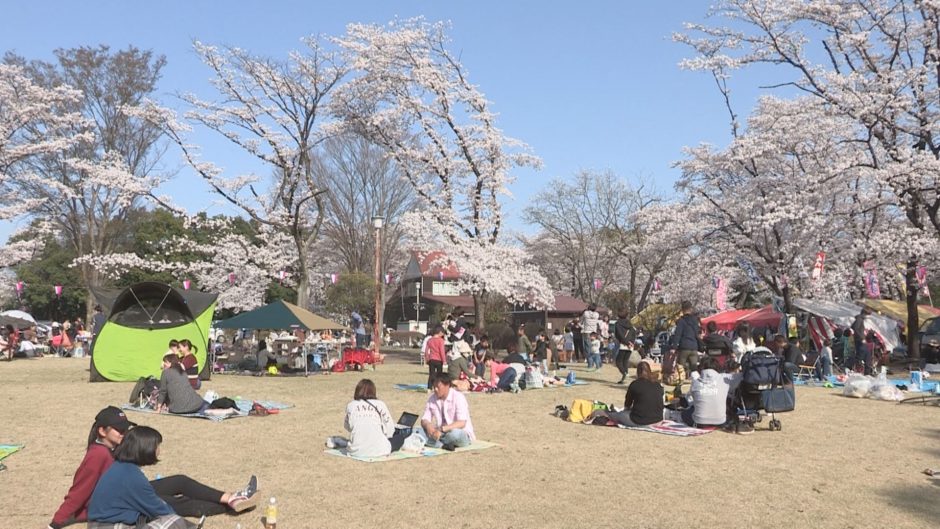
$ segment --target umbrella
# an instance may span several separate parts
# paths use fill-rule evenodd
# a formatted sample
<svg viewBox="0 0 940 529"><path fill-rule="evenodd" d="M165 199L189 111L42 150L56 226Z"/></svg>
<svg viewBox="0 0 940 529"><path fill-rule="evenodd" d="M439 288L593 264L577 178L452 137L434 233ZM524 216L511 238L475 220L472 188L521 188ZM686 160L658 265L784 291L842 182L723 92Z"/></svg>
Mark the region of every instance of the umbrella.
<svg viewBox="0 0 940 529"><path fill-rule="evenodd" d="M17 328L27 328L36 325L35 319L29 314L20 310L7 310L9 311L0 312L0 325L11 325Z"/></svg>

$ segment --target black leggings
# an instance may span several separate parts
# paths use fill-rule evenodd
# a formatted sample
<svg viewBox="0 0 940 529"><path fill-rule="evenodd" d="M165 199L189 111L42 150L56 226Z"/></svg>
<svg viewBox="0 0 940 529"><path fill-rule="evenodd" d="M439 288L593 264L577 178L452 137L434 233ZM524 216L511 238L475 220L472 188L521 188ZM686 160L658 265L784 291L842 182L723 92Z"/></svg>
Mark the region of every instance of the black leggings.
<svg viewBox="0 0 940 529"><path fill-rule="evenodd" d="M175 475L152 481L151 484L158 495L179 515L183 517L191 517L210 516L222 514L228 511L228 506L220 502L224 493L202 484L186 476L180 475Z"/></svg>
<svg viewBox="0 0 940 529"><path fill-rule="evenodd" d="M576 335L573 337L574 343L574 360L581 360L586 358L584 348L583 342L582 335Z"/></svg>
<svg viewBox="0 0 940 529"><path fill-rule="evenodd" d="M616 366L620 372L623 376L627 376L629 367L629 361L632 351L628 349L620 349L618 352L615 360Z"/></svg>
<svg viewBox="0 0 940 529"><path fill-rule="evenodd" d="M428 362L429 374L427 386L428 390L432 389L432 381L435 376L443 373L443 362L433 360Z"/></svg>

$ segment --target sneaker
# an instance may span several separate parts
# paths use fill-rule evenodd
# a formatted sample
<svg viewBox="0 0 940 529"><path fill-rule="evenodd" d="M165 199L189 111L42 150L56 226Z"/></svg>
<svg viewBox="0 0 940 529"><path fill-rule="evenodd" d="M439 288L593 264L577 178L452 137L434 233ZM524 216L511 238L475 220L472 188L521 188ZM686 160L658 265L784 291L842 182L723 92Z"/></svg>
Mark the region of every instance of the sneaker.
<svg viewBox="0 0 940 529"><path fill-rule="evenodd" d="M248 483L245 488L235 492L234 495L242 495L246 497L250 497L255 495L258 489L257 484L257 479L255 475L251 475ZM332 441L332 437L328 440Z"/></svg>
<svg viewBox="0 0 940 529"><path fill-rule="evenodd" d="M255 507L258 503L261 496L256 489L255 494L248 496L241 493L233 493L228 503L229 508L236 512L242 512Z"/></svg>
<svg viewBox="0 0 940 529"><path fill-rule="evenodd" d="M748 422L742 422L737 425L735 429L736 433L742 435L748 435L754 433L754 427Z"/></svg>
<svg viewBox="0 0 940 529"><path fill-rule="evenodd" d="M327 438L325 443L326 447L330 449L334 449L335 447L335 443L332 437L333 436L331 436Z"/></svg>

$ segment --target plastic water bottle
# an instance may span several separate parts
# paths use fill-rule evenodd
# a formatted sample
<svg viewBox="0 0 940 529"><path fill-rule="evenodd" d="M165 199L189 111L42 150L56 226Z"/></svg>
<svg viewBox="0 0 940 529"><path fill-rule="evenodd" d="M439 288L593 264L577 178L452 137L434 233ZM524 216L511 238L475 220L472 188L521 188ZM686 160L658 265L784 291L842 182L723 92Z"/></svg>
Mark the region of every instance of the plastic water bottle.
<svg viewBox="0 0 940 529"><path fill-rule="evenodd" d="M276 529L277 523L277 513L278 509L277 505L276 498L272 496L269 501L265 511L265 516L264 529Z"/></svg>

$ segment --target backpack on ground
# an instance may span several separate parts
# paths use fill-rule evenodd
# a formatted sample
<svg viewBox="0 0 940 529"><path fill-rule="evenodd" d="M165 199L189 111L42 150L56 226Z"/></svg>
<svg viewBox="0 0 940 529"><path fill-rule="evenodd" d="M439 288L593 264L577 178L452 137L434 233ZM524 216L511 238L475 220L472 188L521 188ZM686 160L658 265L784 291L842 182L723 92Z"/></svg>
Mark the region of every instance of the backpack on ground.
<svg viewBox="0 0 940 529"><path fill-rule="evenodd" d="M568 415L568 420L572 422L583 422L594 410L594 401L583 399L575 399L570 407Z"/></svg>
<svg viewBox="0 0 940 529"><path fill-rule="evenodd" d="M151 376L140 377L131 391L128 401L131 404L140 407L155 407L160 385L158 380Z"/></svg>

